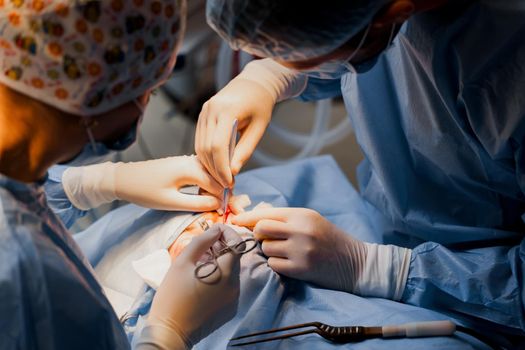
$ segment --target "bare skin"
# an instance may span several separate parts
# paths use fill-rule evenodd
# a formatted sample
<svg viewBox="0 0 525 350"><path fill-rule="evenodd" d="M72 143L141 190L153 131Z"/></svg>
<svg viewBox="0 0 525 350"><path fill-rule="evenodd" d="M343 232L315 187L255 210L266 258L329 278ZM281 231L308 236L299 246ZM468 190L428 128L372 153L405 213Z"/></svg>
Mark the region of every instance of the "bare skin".
<svg viewBox="0 0 525 350"><path fill-rule="evenodd" d="M168 249L169 254L173 259L179 256L187 245L193 240L193 238L203 233L204 231L197 221L188 226ZM202 217L208 222L214 223L223 223L222 217L216 212L208 212L204 213Z"/></svg>
<svg viewBox="0 0 525 350"><path fill-rule="evenodd" d="M66 113L17 92L5 86L0 83L0 173L19 181L29 183L34 182L44 177L48 168L57 163L64 162L71 159L81 151L88 140L85 124L82 117ZM91 118L93 123L92 131L96 141L109 142L116 140L127 132L137 121L141 113L139 109L132 101L108 112ZM149 98L149 92L140 98L140 103L145 106Z"/></svg>
<svg viewBox="0 0 525 350"><path fill-rule="evenodd" d="M226 221L224 221L225 217L214 211L203 213L199 220L196 220L187 227L168 249L170 256L174 259L181 254L185 247L197 236L201 235L204 231L198 221L203 218L210 226L217 223L222 223L231 224L235 216L245 211L244 208L250 204L249 199L246 201L244 197L248 198L245 194L240 196L233 196L230 198L229 207L231 211L226 217ZM269 205L264 203L264 207L272 207ZM247 227L248 229L252 229L254 227Z"/></svg>
<svg viewBox="0 0 525 350"><path fill-rule="evenodd" d="M372 58L380 53L389 44L389 40L392 27L395 23L397 31L405 21L415 14L427 11L441 7L449 3L449 0L393 0L382 9L373 19L366 39L363 46L354 56L351 63L360 63ZM324 62L336 59L345 59L351 56L365 33L364 29L341 46L328 54L300 61L277 61L281 64L289 68L301 70L313 68Z"/></svg>

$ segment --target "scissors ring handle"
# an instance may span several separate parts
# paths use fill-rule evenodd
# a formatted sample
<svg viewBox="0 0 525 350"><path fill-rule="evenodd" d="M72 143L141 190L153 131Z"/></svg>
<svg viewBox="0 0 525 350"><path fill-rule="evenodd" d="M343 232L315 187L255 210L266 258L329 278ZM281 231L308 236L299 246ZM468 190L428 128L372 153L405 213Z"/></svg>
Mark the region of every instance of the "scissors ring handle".
<svg viewBox="0 0 525 350"><path fill-rule="evenodd" d="M204 262L195 267L194 273L195 277L200 280L205 279L211 276L218 268L218 266L215 260L210 261Z"/></svg>

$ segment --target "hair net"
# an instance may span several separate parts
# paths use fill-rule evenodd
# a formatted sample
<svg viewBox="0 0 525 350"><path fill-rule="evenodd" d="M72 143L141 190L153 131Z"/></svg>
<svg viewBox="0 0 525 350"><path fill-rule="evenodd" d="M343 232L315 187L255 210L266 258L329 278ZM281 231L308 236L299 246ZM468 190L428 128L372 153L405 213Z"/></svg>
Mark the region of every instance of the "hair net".
<svg viewBox="0 0 525 350"><path fill-rule="evenodd" d="M217 31L235 49L241 49L257 56L278 58L284 60L293 61L302 60L323 55L332 51L340 46L366 26L379 9L392 0L349 0L337 1L331 0L320 2L281 0L207 0L207 18L209 25Z"/></svg>
<svg viewBox="0 0 525 350"><path fill-rule="evenodd" d="M100 1L72 0L0 0L0 82L15 90L69 113L80 115L91 115L103 113L130 101L163 82L171 72L176 60L176 54L182 39L185 26L186 0L112 0Z"/></svg>

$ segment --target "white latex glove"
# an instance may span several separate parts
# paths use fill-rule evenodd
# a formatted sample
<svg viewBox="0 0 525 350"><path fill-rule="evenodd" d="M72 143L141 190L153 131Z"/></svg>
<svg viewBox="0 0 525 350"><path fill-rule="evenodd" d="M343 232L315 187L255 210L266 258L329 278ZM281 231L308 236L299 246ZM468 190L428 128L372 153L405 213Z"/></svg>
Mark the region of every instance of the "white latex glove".
<svg viewBox="0 0 525 350"><path fill-rule="evenodd" d="M157 291L153 301L148 319L140 337L138 349L181 349L190 348L201 339L223 323L232 318L236 310L239 293L240 254L227 253L217 258L218 270L212 275L203 281L195 279L194 272L197 263L209 249L222 235L225 241L232 245L242 239L232 229L224 225L219 224L212 227L201 235L196 237L180 256L175 259Z"/></svg>
<svg viewBox="0 0 525 350"><path fill-rule="evenodd" d="M391 245L381 245L362 242L351 237L313 210L300 208L269 208L242 213L232 218L232 223L241 226L253 227L255 237L262 242L262 250L268 258L268 264L277 273L317 284L324 287L345 291L365 296L372 296L400 300L405 286L411 254L411 250Z"/></svg>
<svg viewBox="0 0 525 350"><path fill-rule="evenodd" d="M181 156L146 161L125 163L113 163L109 162L81 167L71 167L64 172L62 179L63 186L66 194L75 207L86 210L117 199L123 200L154 209L167 210L205 211L217 210L221 205L222 188L206 171L195 156ZM187 185L198 185L209 194L203 195L191 195L182 193L178 190Z"/></svg>
<svg viewBox="0 0 525 350"><path fill-rule="evenodd" d="M250 62L238 76L231 81L220 91L204 104L198 120L195 142L195 149L199 159L211 175L224 187L232 187L234 177L251 156L264 133L270 121L273 108L276 102L299 95L304 89L307 81L305 76L284 67L269 59L265 59ZM238 119L238 130L241 136L237 144L230 164L228 151L233 122Z"/></svg>

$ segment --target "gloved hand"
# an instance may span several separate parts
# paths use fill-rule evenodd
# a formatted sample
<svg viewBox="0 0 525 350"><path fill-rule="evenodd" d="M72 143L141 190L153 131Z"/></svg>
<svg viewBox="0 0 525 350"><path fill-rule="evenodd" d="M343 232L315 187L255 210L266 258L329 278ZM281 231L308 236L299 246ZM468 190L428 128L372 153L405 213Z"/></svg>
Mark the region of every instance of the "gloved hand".
<svg viewBox="0 0 525 350"><path fill-rule="evenodd" d="M139 349L147 348L162 349L176 349L185 348L180 344L184 343L186 348L190 348L201 339L223 323L232 318L236 311L239 292L240 255L227 253L217 258L218 269L213 275L202 281L195 278L194 271L197 263L215 242L222 236L230 246L242 239L232 229L224 225L218 224L194 239L186 248L172 263L170 269L156 292L146 324L142 332L139 342Z"/></svg>
<svg viewBox="0 0 525 350"><path fill-rule="evenodd" d="M222 188L206 171L195 156L180 156L139 162L121 163L113 163L109 162L81 167L71 167L64 172L62 179L63 186L66 194L75 207L86 210L117 199L123 200L154 209L169 210L206 211L215 210L220 207L221 202ZM190 195L179 192L180 188L189 185L197 185L210 194L202 195Z"/></svg>
<svg viewBox="0 0 525 350"><path fill-rule="evenodd" d="M231 81L219 92L204 104L198 120L195 142L195 148L198 158L211 175L224 187L232 187L234 177L251 156L264 133L270 121L273 108L276 102L298 95L306 87L306 77L282 66L270 59L264 59L250 62L238 76ZM231 164L229 160L229 144L234 119L238 119L238 130L241 136L235 148Z"/></svg>
<svg viewBox="0 0 525 350"><path fill-rule="evenodd" d="M255 237L262 242L262 250L268 258L268 264L277 273L317 284L332 289L341 290L365 296L373 296L400 300L405 286L411 254L411 250L391 245L381 245L362 242L347 234L313 210L300 208L269 208L256 210L240 214L232 218L232 223L241 226L253 227Z"/></svg>

